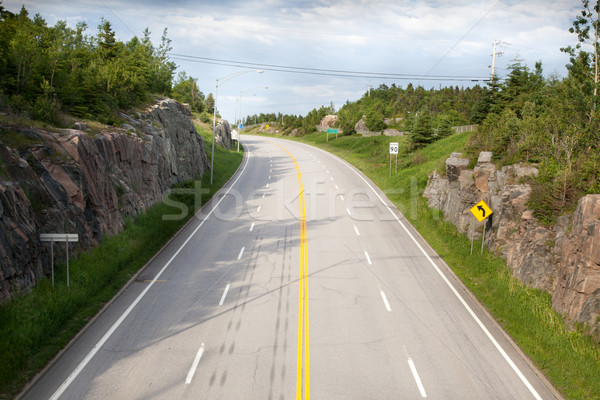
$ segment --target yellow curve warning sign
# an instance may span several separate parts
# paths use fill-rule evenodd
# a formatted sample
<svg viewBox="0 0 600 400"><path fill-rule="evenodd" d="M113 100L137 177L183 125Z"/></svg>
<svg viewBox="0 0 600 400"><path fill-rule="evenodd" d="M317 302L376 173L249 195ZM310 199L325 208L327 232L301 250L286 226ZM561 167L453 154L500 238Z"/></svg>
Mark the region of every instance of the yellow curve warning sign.
<svg viewBox="0 0 600 400"><path fill-rule="evenodd" d="M493 212L482 199L480 202L479 202L474 206L470 209L471 212L479 222L480 222L489 217Z"/></svg>

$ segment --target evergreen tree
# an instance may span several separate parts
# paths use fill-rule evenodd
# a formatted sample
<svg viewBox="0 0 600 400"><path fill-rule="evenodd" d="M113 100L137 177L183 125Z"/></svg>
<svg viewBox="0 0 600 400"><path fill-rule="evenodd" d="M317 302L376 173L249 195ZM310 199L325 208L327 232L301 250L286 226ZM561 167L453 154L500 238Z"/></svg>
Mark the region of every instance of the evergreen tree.
<svg viewBox="0 0 600 400"><path fill-rule="evenodd" d="M432 125L432 118L430 113L427 109L422 110L416 118L416 120L410 136L412 145L416 149L423 147L431 143L435 140L434 135L434 131Z"/></svg>

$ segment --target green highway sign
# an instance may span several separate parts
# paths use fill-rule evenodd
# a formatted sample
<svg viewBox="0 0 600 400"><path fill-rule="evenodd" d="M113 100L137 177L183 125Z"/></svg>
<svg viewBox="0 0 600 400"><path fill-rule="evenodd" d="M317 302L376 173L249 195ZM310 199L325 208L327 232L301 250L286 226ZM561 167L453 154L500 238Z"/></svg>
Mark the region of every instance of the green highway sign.
<svg viewBox="0 0 600 400"><path fill-rule="evenodd" d="M336 134L338 133L338 130L337 129L333 129L329 128L328 130L327 128L327 133L331 133Z"/></svg>

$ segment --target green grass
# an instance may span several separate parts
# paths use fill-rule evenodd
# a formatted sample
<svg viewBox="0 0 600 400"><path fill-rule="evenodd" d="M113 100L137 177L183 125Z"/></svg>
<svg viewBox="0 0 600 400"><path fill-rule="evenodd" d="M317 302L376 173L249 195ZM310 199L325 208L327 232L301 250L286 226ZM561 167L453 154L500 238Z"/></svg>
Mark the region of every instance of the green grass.
<svg viewBox="0 0 600 400"><path fill-rule="evenodd" d="M570 330L561 316L552 309L551 296L547 293L527 287L511 275L503 259L486 250L481 254L477 250L470 255L471 244L466 235L459 233L454 225L442 219L439 210L431 210L422 196L430 171L444 169L444 160L453 152L462 150L468 141L469 132L450 136L414 153L408 153L406 139L401 137L370 137L348 136L325 142L325 134L313 134L293 139L316 145L342 157L368 175L390 198L442 258L447 262L457 275L563 395L569 399L600 399L600 347L594 339L581 331ZM394 175L394 164L390 178L389 161L389 145L391 141L399 142L398 173ZM480 249L481 241L474 247Z"/></svg>
<svg viewBox="0 0 600 400"><path fill-rule="evenodd" d="M117 235L104 238L96 248L80 254L70 262L70 288L66 287L66 267L62 265L55 266L55 288L49 279L44 279L28 294L14 299L0 307L0 398L12 398L36 372L40 371L46 364L118 291L193 215L193 211L208 200L236 171L243 157L243 152L226 151L216 146L215 169L212 187L210 183L210 171L205 173L201 182L202 187L209 189L209 194L203 194L202 203L196 204L193 189L169 197L189 208L185 218L164 220L162 216L181 214L181 209L164 203L159 203L134 219L126 221L124 229ZM207 142L206 149L210 149L211 137L205 130L199 130ZM196 187L195 181L178 186L185 189Z"/></svg>

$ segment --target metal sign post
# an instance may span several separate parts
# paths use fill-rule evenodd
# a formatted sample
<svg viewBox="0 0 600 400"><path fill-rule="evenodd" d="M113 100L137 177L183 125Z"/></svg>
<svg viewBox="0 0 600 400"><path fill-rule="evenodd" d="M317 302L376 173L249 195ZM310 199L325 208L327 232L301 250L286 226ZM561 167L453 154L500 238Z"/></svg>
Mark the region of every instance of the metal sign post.
<svg viewBox="0 0 600 400"><path fill-rule="evenodd" d="M481 222L489 217L493 212L482 199L481 201L474 205L470 210L470 211L475 217L479 222ZM484 222L482 237L481 255L482 254L485 240L485 234L486 228ZM473 241L474 231L471 240L472 238L471 251L471 255L472 253Z"/></svg>
<svg viewBox="0 0 600 400"><path fill-rule="evenodd" d="M395 154L396 156L396 162L395 173L397 173L397 159L398 151L399 147L397 142L390 142L389 144L390 164L390 177L391 175L391 166L392 154Z"/></svg>
<svg viewBox="0 0 600 400"><path fill-rule="evenodd" d="M40 241L45 242L51 242L51 255L52 277L52 284L54 287L54 263L53 242L66 242L66 253L67 275L67 287L71 286L70 285L69 258L69 242L78 242L78 234L52 233L46 234L42 233L40 236Z"/></svg>
<svg viewBox="0 0 600 400"><path fill-rule="evenodd" d="M328 137L330 133L335 134L337 140L338 129L336 129L328 128L326 131L326 140L328 143Z"/></svg>

